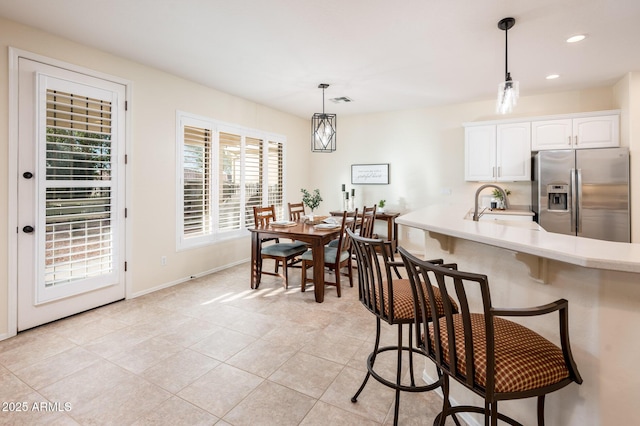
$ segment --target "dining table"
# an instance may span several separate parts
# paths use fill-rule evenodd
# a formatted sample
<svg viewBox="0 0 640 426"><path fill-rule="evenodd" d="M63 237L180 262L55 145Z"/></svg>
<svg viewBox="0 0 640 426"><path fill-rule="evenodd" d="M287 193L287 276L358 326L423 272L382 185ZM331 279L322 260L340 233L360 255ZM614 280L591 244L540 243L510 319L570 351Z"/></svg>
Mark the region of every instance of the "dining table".
<svg viewBox="0 0 640 426"><path fill-rule="evenodd" d="M260 284L262 267L261 246L261 241L266 238L285 238L308 243L313 253L313 278L315 298L315 302L322 303L324 299L324 246L333 240L339 237L341 230L341 226L337 226L332 228L325 228L326 225L307 223L305 219L290 222L284 225L271 223L264 226L257 226L248 230L251 232L251 289L258 289Z"/></svg>

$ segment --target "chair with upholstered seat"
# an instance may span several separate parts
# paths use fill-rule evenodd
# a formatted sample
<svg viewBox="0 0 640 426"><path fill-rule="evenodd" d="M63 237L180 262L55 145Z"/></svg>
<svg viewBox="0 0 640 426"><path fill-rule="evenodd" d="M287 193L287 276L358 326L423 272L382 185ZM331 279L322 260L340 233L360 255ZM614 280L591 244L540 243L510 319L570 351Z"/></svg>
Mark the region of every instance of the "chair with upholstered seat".
<svg viewBox="0 0 640 426"><path fill-rule="evenodd" d="M275 239L271 238L261 240L261 244L260 255L262 259L273 259L275 263L274 273L262 270L263 274L279 276L283 278L285 288L288 288L288 268L295 261L297 257L306 252L307 248L306 244L302 242L293 242L287 243L275 241L271 244L263 245L264 243ZM276 220L275 207L273 205L266 207L253 207L255 227L266 227L271 222ZM279 274L279 267L282 263L283 274Z"/></svg>
<svg viewBox="0 0 640 426"><path fill-rule="evenodd" d="M352 402L356 402L371 375L379 382L395 390L394 425L398 422L400 391L419 392L433 390L441 386L441 379L426 385L416 385L413 358L414 353L422 354L413 344L413 330L412 325L415 321L414 302L409 280L395 278L392 272L397 267L403 268L403 263L393 258L394 247L392 242L379 239L369 239L355 234L351 235L358 271L359 298L361 303L376 316L376 336L373 350L367 360L367 373L360 387L353 397ZM375 371L375 362L378 355L387 351L397 351L396 377L393 381L383 377ZM397 326L397 345L380 347L381 329L381 321ZM402 353L408 353L410 378L410 383L402 383ZM437 306L436 315L439 316L444 314L441 308L440 296L435 292L434 298ZM408 346L403 345L403 328L406 324L408 331ZM442 263L441 258L430 262Z"/></svg>
<svg viewBox="0 0 640 426"><path fill-rule="evenodd" d="M436 365L444 373L443 390L445 397L442 411L434 423L444 424L446 417L462 412L484 413L485 425L497 425L498 419L515 426L521 423L498 412L498 401L537 397L537 415L538 425L544 425L544 403L546 394L564 387L573 382L580 384L582 380L571 353L568 330L568 301L561 299L547 305L531 308L507 309L492 307L488 281L485 275L458 271L455 265L445 267L421 260L400 248L400 253L406 266L415 296L417 310L423 313L423 321L416 322L417 345ZM503 317L533 317L558 311L560 347L523 325L508 320ZM452 378L484 399L484 407L466 406L451 406L448 402L449 378ZM454 310L449 297L442 297L445 316L439 319L428 315L434 307L433 298L435 288L443 295L458 299L458 308ZM474 311L469 305L480 306ZM432 325L424 327L428 320Z"/></svg>
<svg viewBox="0 0 640 426"><path fill-rule="evenodd" d="M353 278L351 265L351 240L346 231L349 230L353 232L356 226L357 208L355 212L350 212L344 211L341 220L341 230L336 246L329 244L324 247L324 266L334 272L335 278L333 282L325 280L325 284L335 286L337 290L338 297L341 297L341 269L346 268L344 275L348 277L350 285L353 288ZM307 282L312 282L312 280L307 278L307 270L313 263L313 255L312 250L309 250L299 258L302 260L301 291L305 291Z"/></svg>

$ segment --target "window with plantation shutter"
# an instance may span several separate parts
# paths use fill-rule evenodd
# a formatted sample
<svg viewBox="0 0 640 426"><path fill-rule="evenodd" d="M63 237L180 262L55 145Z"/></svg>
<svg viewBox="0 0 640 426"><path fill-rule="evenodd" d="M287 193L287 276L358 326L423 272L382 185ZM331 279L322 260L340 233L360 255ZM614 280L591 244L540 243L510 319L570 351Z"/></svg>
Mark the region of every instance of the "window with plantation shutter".
<svg viewBox="0 0 640 426"><path fill-rule="evenodd" d="M184 196L183 205L183 235L188 238L211 234L211 130L192 126L184 126L183 161L183 192Z"/></svg>
<svg viewBox="0 0 640 426"><path fill-rule="evenodd" d="M178 111L178 174L180 178L178 196L178 248L182 249L211 243L218 240L237 237L246 235L246 228L253 226L253 206L275 205L279 216L283 215L284 195L284 137L228 124Z"/></svg>
<svg viewBox="0 0 640 426"><path fill-rule="evenodd" d="M219 155L218 162L221 173L221 178L218 187L218 227L222 230L228 231L241 229L241 194L240 187L242 180L242 158L241 154L242 142L241 136L229 133L219 132Z"/></svg>
<svg viewBox="0 0 640 426"><path fill-rule="evenodd" d="M263 141L253 138L247 137L245 149L245 181L244 186L246 197L246 208L247 226L254 226L253 215L253 207L263 205L263 182L262 151Z"/></svg>
<svg viewBox="0 0 640 426"><path fill-rule="evenodd" d="M267 144L268 150L267 154L268 198L268 205L274 205L277 211L284 212L284 191L283 158L284 146L282 142L269 141Z"/></svg>

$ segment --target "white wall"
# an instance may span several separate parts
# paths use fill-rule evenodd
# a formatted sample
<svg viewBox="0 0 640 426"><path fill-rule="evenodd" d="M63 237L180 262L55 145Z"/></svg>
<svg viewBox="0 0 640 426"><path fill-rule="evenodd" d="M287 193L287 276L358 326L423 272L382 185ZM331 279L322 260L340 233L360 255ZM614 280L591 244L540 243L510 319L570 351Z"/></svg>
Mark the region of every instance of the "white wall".
<svg viewBox="0 0 640 426"><path fill-rule="evenodd" d="M127 227L131 231L128 282L129 294L134 296L208 271L246 260L250 257L249 237L192 250L176 252L175 183L175 126L177 109L248 127L285 135L287 139L287 194L295 200L299 199L299 190L309 182L309 136L308 121L222 92L193 83L158 70L35 30L0 18L0 86L6 89L0 91L0 170L4 171L0 176L0 282L0 336L7 334L8 288L16 283L8 283L8 211L8 183L7 169L8 163L8 50L9 46L129 80L133 83L132 112L132 137L129 142L128 189L131 201L128 207ZM161 256L167 256L167 265L162 267L160 263Z"/></svg>
<svg viewBox="0 0 640 426"><path fill-rule="evenodd" d="M630 150L631 172L631 182L637 181L637 177L640 171L640 72L631 72L624 76L614 87L614 91L616 102L622 108L621 121L621 136L622 140L627 142ZM640 217L639 215L633 213L640 213L640 185L632 185L630 189L631 191L631 209L633 217ZM632 226L632 242L640 242L640 220L635 221L636 226Z"/></svg>
<svg viewBox="0 0 640 426"><path fill-rule="evenodd" d="M332 156L314 154L313 161L315 173L313 181L317 181L325 199L335 200L333 207L340 207L340 183L347 183L347 187L356 189L357 205L371 205L381 199L387 199L386 210L404 212L433 204L462 204L472 208L475 191L480 183L464 182L464 122L500 119L505 117L493 115L495 101L491 100L436 108L339 117L337 152ZM509 118L524 117L614 109L618 108L611 88L597 88L588 90L526 97L521 98L516 110ZM350 165L358 163L390 163L390 185L350 185ZM529 182L515 182L501 185L513 191L510 200L512 204L530 205L531 190ZM409 230L401 229L401 237L406 245L422 245L422 235L408 236Z"/></svg>
<svg viewBox="0 0 640 426"><path fill-rule="evenodd" d="M313 154L309 152L309 120L299 118L185 80L149 67L65 40L0 18L0 45L6 54L0 56L0 86L8 87L7 48L11 46L130 80L133 84L131 155L128 168L131 198L128 226L132 231L129 283L134 296L189 277L249 258L249 239L245 238L194 250L176 253L175 245L175 111L179 109L225 121L286 135L288 139L286 162L289 200L300 199L300 188L320 189L324 199L319 209L320 213L341 208L341 183L350 188L350 165L358 163L391 163L390 185L355 185L357 206L370 205L384 198L388 203L387 210L406 211L436 203L444 203L472 205L476 184L464 182L464 141L463 122L494 119L494 99L437 108L338 117L338 148L334 154ZM619 108L613 88L593 89L521 98L513 117L589 111ZM8 205L8 181L6 173L0 175L0 225L0 276L0 337L7 331L7 289L10 284L7 277ZM8 170L8 96L6 90L0 90L0 170ZM529 204L529 183L504 185L512 190L511 202L515 204ZM636 74L628 77L633 96L628 103L632 112L640 108L640 77ZM640 135L640 120L636 120L623 135ZM411 245L414 237L404 232L402 237ZM167 266L161 267L160 256L167 256Z"/></svg>

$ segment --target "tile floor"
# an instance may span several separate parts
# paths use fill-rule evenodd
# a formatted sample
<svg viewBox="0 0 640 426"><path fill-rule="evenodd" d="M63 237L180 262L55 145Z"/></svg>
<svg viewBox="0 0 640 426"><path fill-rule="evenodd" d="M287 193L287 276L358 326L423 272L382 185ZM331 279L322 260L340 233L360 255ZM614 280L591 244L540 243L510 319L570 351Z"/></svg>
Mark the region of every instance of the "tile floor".
<svg viewBox="0 0 640 426"><path fill-rule="evenodd" d="M343 298L337 298L334 288L328 287L323 305L314 302L313 286L300 293L299 270L292 269L290 289L285 292L278 277L264 276L259 290L249 290L249 264L239 266L131 300L119 302L24 332L0 343L0 424L97 425L370 425L393 424L394 391L371 379L356 404L349 401L365 376L365 361L373 345L375 318L357 300L357 287L343 286ZM441 405L441 398L433 392L401 395L399 423L403 425L431 425ZM380 370L393 377L393 352L380 359ZM383 327L383 340L394 343L397 328ZM426 362L421 358L415 362L419 377Z"/></svg>

